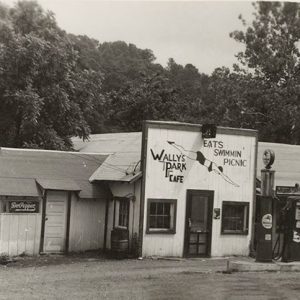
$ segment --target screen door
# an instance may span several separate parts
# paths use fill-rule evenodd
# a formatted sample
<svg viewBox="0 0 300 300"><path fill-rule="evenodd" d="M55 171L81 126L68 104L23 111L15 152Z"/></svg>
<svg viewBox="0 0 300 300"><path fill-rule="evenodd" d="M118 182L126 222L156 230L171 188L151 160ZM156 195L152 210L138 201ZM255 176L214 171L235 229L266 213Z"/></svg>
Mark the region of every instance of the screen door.
<svg viewBox="0 0 300 300"><path fill-rule="evenodd" d="M185 256L210 256L211 240L212 217L213 203L213 191L192 190L188 190L187 197L186 223L185 240Z"/></svg>

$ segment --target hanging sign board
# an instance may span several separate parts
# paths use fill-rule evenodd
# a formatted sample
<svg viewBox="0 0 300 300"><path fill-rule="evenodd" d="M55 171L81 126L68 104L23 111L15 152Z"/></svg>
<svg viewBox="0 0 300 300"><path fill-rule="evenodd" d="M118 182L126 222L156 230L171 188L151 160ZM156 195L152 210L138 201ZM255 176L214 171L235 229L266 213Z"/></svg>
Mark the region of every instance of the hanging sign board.
<svg viewBox="0 0 300 300"><path fill-rule="evenodd" d="M37 201L9 201L8 206L9 213L38 213L39 209L39 202Z"/></svg>
<svg viewBox="0 0 300 300"><path fill-rule="evenodd" d="M300 191L299 186L295 185L296 186L276 186L276 194L280 196L280 195L284 196L282 195L300 195Z"/></svg>

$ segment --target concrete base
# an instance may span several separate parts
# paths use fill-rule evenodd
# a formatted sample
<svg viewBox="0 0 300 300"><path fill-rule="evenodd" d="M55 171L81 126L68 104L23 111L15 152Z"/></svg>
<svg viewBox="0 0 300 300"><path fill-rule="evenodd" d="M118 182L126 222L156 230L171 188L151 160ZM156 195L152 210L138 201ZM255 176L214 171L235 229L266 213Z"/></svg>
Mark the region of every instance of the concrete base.
<svg viewBox="0 0 300 300"><path fill-rule="evenodd" d="M227 271L230 272L284 272L300 272L300 262L283 263L283 262L264 263L260 263L253 261L228 261L227 267Z"/></svg>

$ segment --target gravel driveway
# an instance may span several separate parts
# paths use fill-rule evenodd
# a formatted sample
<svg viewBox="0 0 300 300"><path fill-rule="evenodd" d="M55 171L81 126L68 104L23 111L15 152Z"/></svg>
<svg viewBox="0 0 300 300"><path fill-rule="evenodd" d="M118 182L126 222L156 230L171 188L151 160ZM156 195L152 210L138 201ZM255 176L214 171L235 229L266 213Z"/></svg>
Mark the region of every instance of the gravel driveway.
<svg viewBox="0 0 300 300"><path fill-rule="evenodd" d="M54 256L35 259L29 258L22 259L15 263L0 267L0 299L231 299L300 299L300 273L239 273L225 274L227 259L163 260L152 259L138 260L111 260L98 257L73 257Z"/></svg>

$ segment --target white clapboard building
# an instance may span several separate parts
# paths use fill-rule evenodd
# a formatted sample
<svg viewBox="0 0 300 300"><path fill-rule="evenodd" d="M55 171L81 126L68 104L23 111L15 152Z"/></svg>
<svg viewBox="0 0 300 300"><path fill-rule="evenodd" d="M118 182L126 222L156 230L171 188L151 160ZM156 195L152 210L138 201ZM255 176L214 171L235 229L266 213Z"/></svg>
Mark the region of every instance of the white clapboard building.
<svg viewBox="0 0 300 300"><path fill-rule="evenodd" d="M269 148L275 150L275 186L293 186L299 182L300 146L265 143L257 143L257 131L250 130L216 127L216 137L204 137L202 125L171 122L145 121L143 132L100 134L91 135L88 141L73 138L75 152L15 149L0 148L0 255L36 255L40 253L63 253L98 249L107 250L118 247L135 255L144 256L211 256L248 255L253 244L256 196L259 191L256 185L260 177L262 151Z"/></svg>

